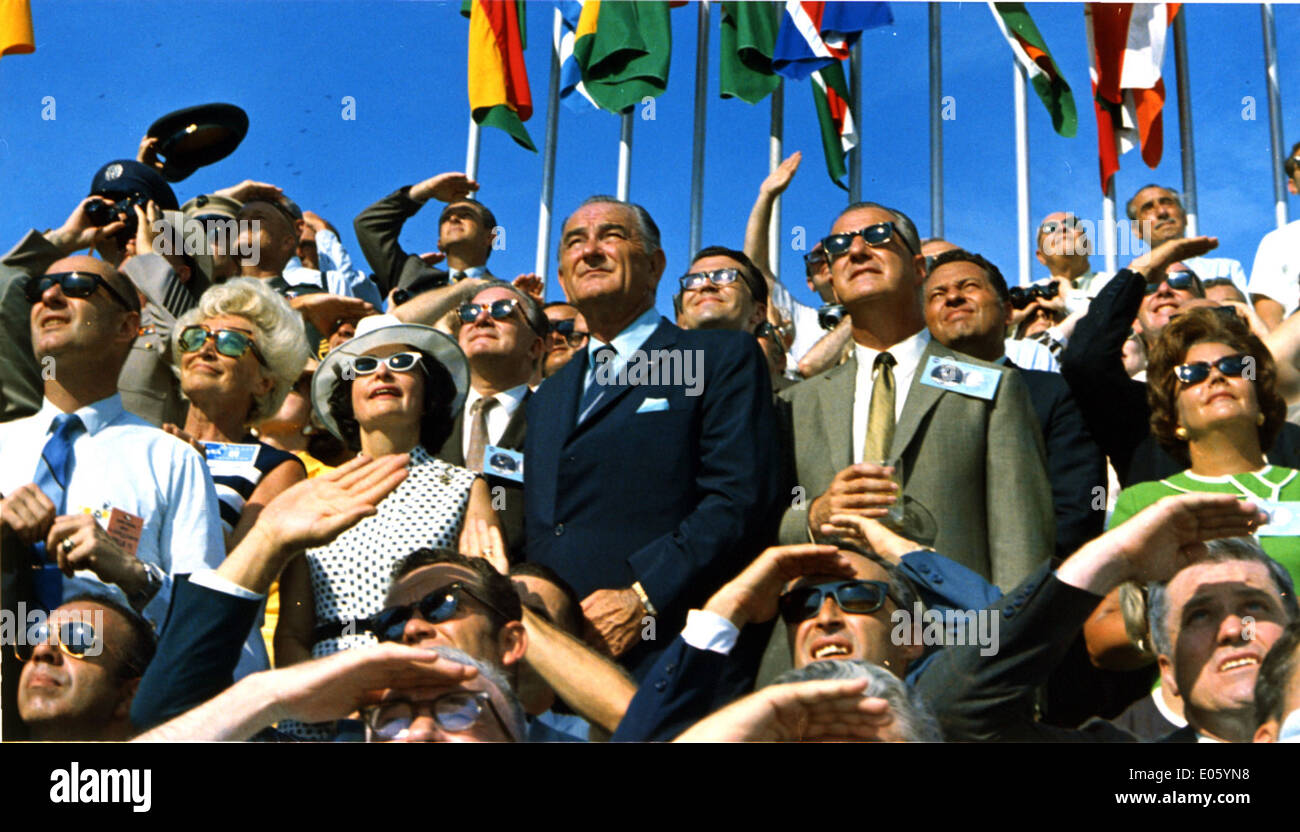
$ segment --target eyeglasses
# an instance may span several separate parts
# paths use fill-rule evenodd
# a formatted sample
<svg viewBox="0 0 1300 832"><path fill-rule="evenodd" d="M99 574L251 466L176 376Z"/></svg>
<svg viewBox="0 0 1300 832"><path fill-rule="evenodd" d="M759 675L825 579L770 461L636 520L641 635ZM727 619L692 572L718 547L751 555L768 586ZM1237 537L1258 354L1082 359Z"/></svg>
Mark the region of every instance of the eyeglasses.
<svg viewBox="0 0 1300 832"><path fill-rule="evenodd" d="M909 251L914 251L911 245L900 233L894 222L881 222L856 231L830 235L822 240L823 247L829 259L834 260L847 253L851 247L854 236L860 236L870 246L877 247L885 245L898 236L902 241Z"/></svg>
<svg viewBox="0 0 1300 832"><path fill-rule="evenodd" d="M1025 287L1012 287L1009 291L1009 298L1012 305L1015 309L1023 309L1038 298L1045 299L1054 299L1059 295L1060 285L1054 281L1048 284L1042 284Z"/></svg>
<svg viewBox="0 0 1300 832"><path fill-rule="evenodd" d="M57 284L65 296L71 298L84 299L90 297L101 285L117 303L129 312L138 311L102 277L94 273L73 271L34 276L28 280L24 290L26 299L31 305L39 302L48 289Z"/></svg>
<svg viewBox="0 0 1300 832"><path fill-rule="evenodd" d="M779 342L781 338L779 330L770 321L763 321L756 326L755 333L756 338L769 338L775 341Z"/></svg>
<svg viewBox="0 0 1300 832"><path fill-rule="evenodd" d="M206 325L192 325L182 330L177 339L178 346L183 353L198 352L209 339L214 339L218 354L238 359L251 350L257 361L266 367L266 362L250 336L237 330L227 329L210 330Z"/></svg>
<svg viewBox="0 0 1300 832"><path fill-rule="evenodd" d="M1171 290L1180 291L1192 291L1196 277L1191 271L1182 271L1174 273L1167 274L1162 281L1146 284L1144 295L1150 295L1156 292L1163 283L1168 285Z"/></svg>
<svg viewBox="0 0 1300 832"><path fill-rule="evenodd" d="M460 593L464 593L507 621L513 619L488 602L461 582L455 582L446 587L433 591L417 601L410 604L386 608L369 619L366 628L372 632L382 641L401 641L407 623L416 611L430 624L439 624L451 619L460 610Z"/></svg>
<svg viewBox="0 0 1300 832"><path fill-rule="evenodd" d="M464 303L457 310L462 323L472 323L478 320L483 311L487 311L491 318L498 320L508 319L519 305L519 300L512 298L495 300L489 304ZM531 321L525 320L530 329L536 330Z"/></svg>
<svg viewBox="0 0 1300 832"><path fill-rule="evenodd" d="M698 289L707 284L711 284L715 286L722 286L731 285L741 281L741 274L739 270L732 268L725 268L712 271L689 273L679 278L679 285L683 291Z"/></svg>
<svg viewBox="0 0 1300 832"><path fill-rule="evenodd" d="M355 375L360 376L368 375L377 372L381 364L388 367L392 372L410 372L421 362L422 356L419 352L402 352L383 357L365 355L353 357L352 366Z"/></svg>
<svg viewBox="0 0 1300 832"><path fill-rule="evenodd" d="M102 649L99 645L95 628L89 622L70 620L59 624L57 647L67 656L81 660L88 655L93 656L99 655ZM25 644L15 644L15 653L19 661L25 662L31 659L37 645L51 643L51 633L48 621L44 621L30 629Z"/></svg>
<svg viewBox="0 0 1300 832"><path fill-rule="evenodd" d="M506 736L515 739L493 702L490 694L484 691L454 691L442 695L429 702L416 703L404 700L398 700L365 710L365 720L375 740L386 741L402 738L409 730L420 710L426 710L431 713L437 725L444 731L455 733L463 732L470 729L482 719L485 704L502 728Z"/></svg>
<svg viewBox="0 0 1300 832"><path fill-rule="evenodd" d="M822 265L826 262L826 256L824 251L818 250L807 253L803 256L806 272L809 273L819 270Z"/></svg>
<svg viewBox="0 0 1300 832"><path fill-rule="evenodd" d="M780 597L779 606L782 617L790 625L817 616L826 596L833 596L842 612L857 614L870 614L880 609L888 596L889 587L885 582L852 580L796 588Z"/></svg>
<svg viewBox="0 0 1300 832"><path fill-rule="evenodd" d="M1058 231L1067 231L1079 228L1081 224L1077 217L1071 216L1067 216L1065 219L1057 221L1048 221L1040 225L1039 232L1042 235L1049 235Z"/></svg>
<svg viewBox="0 0 1300 832"><path fill-rule="evenodd" d="M1196 362L1183 364L1175 367L1174 372L1179 381L1186 385L1191 386L1201 383L1209 377L1211 365L1216 367L1222 375L1230 377L1238 377L1242 376L1246 368L1253 365L1254 361L1253 357L1240 354L1222 357L1214 362Z"/></svg>
<svg viewBox="0 0 1300 832"><path fill-rule="evenodd" d="M588 338L589 333L577 330L575 323L576 319L566 319L551 322L551 332L560 335L572 347L577 347Z"/></svg>

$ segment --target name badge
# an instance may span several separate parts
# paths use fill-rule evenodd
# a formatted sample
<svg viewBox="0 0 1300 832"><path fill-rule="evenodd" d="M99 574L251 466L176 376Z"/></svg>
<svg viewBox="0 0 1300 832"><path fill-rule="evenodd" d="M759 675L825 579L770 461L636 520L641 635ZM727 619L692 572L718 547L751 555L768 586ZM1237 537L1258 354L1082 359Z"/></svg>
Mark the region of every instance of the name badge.
<svg viewBox="0 0 1300 832"><path fill-rule="evenodd" d="M1259 536L1300 536L1300 502L1274 502L1251 497L1250 501L1256 504L1260 510L1268 514L1269 522L1258 529L1256 533Z"/></svg>
<svg viewBox="0 0 1300 832"><path fill-rule="evenodd" d="M257 474L254 464L261 447L254 444L233 444L213 442L204 442L205 454L210 474L214 477L221 476L240 476L256 480Z"/></svg>
<svg viewBox="0 0 1300 832"><path fill-rule="evenodd" d="M112 506L106 502L96 509L82 507L81 512L92 516L114 542L128 554L133 555L137 552L144 523L143 518Z"/></svg>
<svg viewBox="0 0 1300 832"><path fill-rule="evenodd" d="M1002 373L997 369L978 366L943 356L931 356L922 374L921 383L944 390L948 390L986 400L992 400L996 394Z"/></svg>
<svg viewBox="0 0 1300 832"><path fill-rule="evenodd" d="M484 455L484 474L493 475L521 483L524 481L524 457L522 453L488 444L485 448Z"/></svg>

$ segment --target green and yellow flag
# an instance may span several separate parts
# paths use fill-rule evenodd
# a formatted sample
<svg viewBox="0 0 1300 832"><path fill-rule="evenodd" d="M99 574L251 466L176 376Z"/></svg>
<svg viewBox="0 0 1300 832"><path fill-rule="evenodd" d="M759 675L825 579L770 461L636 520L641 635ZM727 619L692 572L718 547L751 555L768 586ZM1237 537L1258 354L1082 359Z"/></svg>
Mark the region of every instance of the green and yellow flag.
<svg viewBox="0 0 1300 832"><path fill-rule="evenodd" d="M609 0L585 0L582 7L575 34L574 55L581 69L583 85L593 101L607 111L621 113L648 97L657 97L665 92L671 51L671 32L669 2L613 2Z"/></svg>
<svg viewBox="0 0 1300 832"><path fill-rule="evenodd" d="M720 94L722 98L737 97L753 105L773 92L780 83L780 78L772 70L772 58L780 20L780 5L773 2L722 2L721 7L720 40Z"/></svg>
<svg viewBox="0 0 1300 832"><path fill-rule="evenodd" d="M531 117L533 109L523 53L525 46L524 4L522 0L468 0L468 16L470 20L468 59L468 77L469 99L472 117L479 124L505 130L519 145L536 152L535 147L523 123Z"/></svg>

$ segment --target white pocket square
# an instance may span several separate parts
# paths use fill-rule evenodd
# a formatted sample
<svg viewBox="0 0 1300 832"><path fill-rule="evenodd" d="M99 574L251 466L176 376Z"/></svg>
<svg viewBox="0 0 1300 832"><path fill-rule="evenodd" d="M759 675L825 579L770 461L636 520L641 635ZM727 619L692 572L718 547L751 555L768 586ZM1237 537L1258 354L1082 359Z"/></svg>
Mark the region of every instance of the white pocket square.
<svg viewBox="0 0 1300 832"><path fill-rule="evenodd" d="M667 399L661 398L646 398L639 406L636 413L642 413L664 411L669 410L669 405Z"/></svg>

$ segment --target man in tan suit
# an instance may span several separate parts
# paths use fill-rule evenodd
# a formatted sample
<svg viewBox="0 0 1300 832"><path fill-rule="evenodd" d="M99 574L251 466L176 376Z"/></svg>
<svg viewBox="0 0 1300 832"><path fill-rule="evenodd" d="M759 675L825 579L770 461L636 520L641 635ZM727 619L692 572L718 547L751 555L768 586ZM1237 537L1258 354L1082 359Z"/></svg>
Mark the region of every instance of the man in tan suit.
<svg viewBox="0 0 1300 832"><path fill-rule="evenodd" d="M832 288L852 318L853 356L842 365L793 387L782 394L796 490L781 525L780 542L787 544L838 533L829 521L834 514L858 514L882 519L899 497L887 469L873 461L901 459L903 533L980 574L1006 591L1015 586L1053 552L1054 515L1042 441L1023 381L1017 373L946 348L929 337L920 294L925 275L916 226L904 214L873 203L856 203L840 214L824 244L832 267Z"/></svg>

